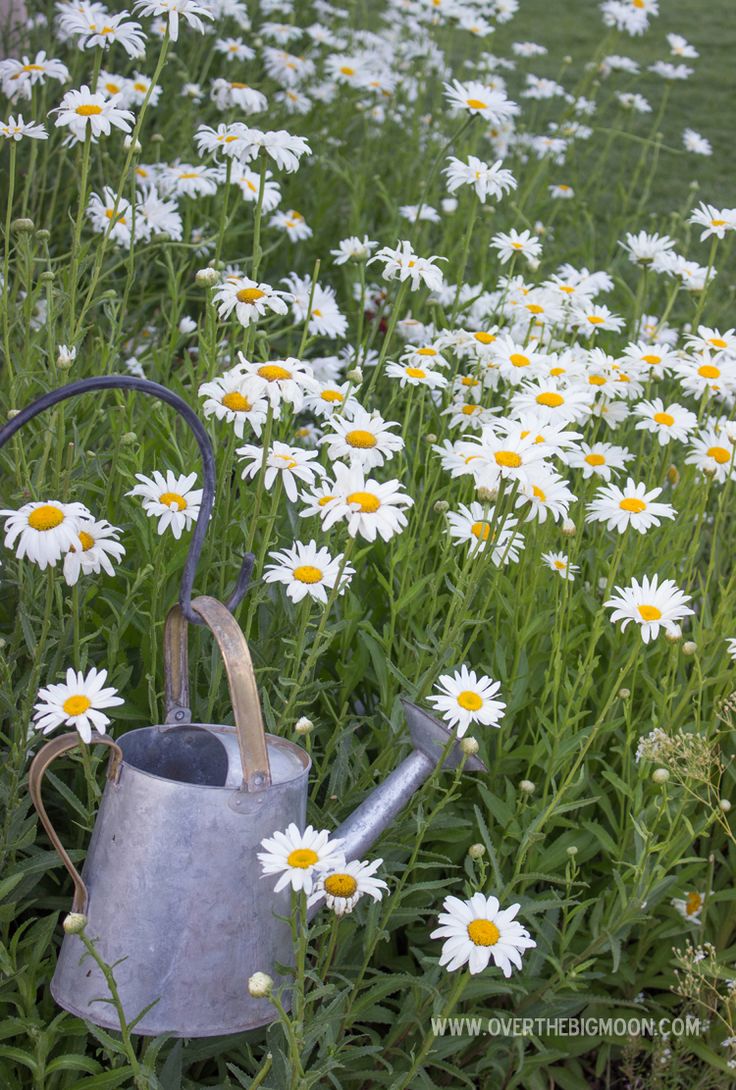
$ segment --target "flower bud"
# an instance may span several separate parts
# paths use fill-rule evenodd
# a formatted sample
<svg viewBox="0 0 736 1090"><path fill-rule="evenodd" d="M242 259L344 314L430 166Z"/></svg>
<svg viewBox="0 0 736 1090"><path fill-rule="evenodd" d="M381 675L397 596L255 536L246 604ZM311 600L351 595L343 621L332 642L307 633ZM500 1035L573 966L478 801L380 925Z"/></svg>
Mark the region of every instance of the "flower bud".
<svg viewBox="0 0 736 1090"><path fill-rule="evenodd" d="M352 383L356 385L362 384L364 377L363 370L358 366L347 371L346 374L347 379Z"/></svg>
<svg viewBox="0 0 736 1090"><path fill-rule="evenodd" d="M131 135L127 135L124 140L124 148L129 151L133 146L133 149L136 154L141 152L142 148L140 141L136 140L134 144L133 143Z"/></svg>
<svg viewBox="0 0 736 1090"><path fill-rule="evenodd" d="M310 733L314 728L314 724L307 716L301 716L296 723L294 729L297 734L305 735Z"/></svg>
<svg viewBox="0 0 736 1090"><path fill-rule="evenodd" d="M156 144L161 144L165 142L165 138L163 134L159 133L153 133L150 138L151 143Z"/></svg>
<svg viewBox="0 0 736 1090"><path fill-rule="evenodd" d="M133 445L138 442L137 433L133 432L125 432L121 438L121 443L125 445Z"/></svg>
<svg viewBox="0 0 736 1090"><path fill-rule="evenodd" d="M42 242L46 242L50 240L51 236L51 232L47 229L39 229L37 232L37 239Z"/></svg>
<svg viewBox="0 0 736 1090"><path fill-rule="evenodd" d="M527 779L522 779L519 784L519 789L522 793L526 795L530 795L534 793L536 789L536 785L531 781Z"/></svg>
<svg viewBox="0 0 736 1090"><path fill-rule="evenodd" d="M470 757L475 756L479 751L479 743L474 737L469 736L463 738L460 742L460 748L464 755Z"/></svg>
<svg viewBox="0 0 736 1090"><path fill-rule="evenodd" d="M561 527L562 534L567 537L575 537L577 530L576 525L572 519L568 518L564 518Z"/></svg>
<svg viewBox="0 0 736 1090"><path fill-rule="evenodd" d="M43 284L51 284L55 281L56 277L55 273L51 270L44 270L39 277L39 282Z"/></svg>
<svg viewBox="0 0 736 1090"><path fill-rule="evenodd" d="M498 487L493 487L479 486L476 493L479 500L483 503L490 503L495 501L498 496Z"/></svg>
<svg viewBox="0 0 736 1090"><path fill-rule="evenodd" d="M669 771L665 768L656 768L652 774L652 780L655 784L662 785L668 781L670 777Z"/></svg>
<svg viewBox="0 0 736 1090"><path fill-rule="evenodd" d="M732 804L729 799L724 798L719 801L719 807L724 814L730 812Z"/></svg>
<svg viewBox="0 0 736 1090"><path fill-rule="evenodd" d="M697 650L697 644L693 641L686 641L682 646L682 651L684 655L690 656L694 655Z"/></svg>
<svg viewBox="0 0 736 1090"><path fill-rule="evenodd" d="M87 916L81 913L72 912L67 915L63 922L63 929L68 934L79 934L84 931L87 924Z"/></svg>
<svg viewBox="0 0 736 1090"><path fill-rule="evenodd" d="M468 850L468 854L471 859L476 860L482 858L486 852L485 846L481 843L474 843Z"/></svg>
<svg viewBox="0 0 736 1090"><path fill-rule="evenodd" d="M21 217L12 221L11 226L11 232L18 234L29 234L33 232L35 228L35 225L32 219L25 217Z"/></svg>
<svg viewBox="0 0 736 1090"><path fill-rule="evenodd" d="M210 267L199 269L195 275L195 282L201 286L212 286L219 282L220 277L217 271Z"/></svg>
<svg viewBox="0 0 736 1090"><path fill-rule="evenodd" d="M665 638L668 642L673 644L679 642L682 638L682 632L681 628L677 623L673 623L671 628L665 629Z"/></svg>
<svg viewBox="0 0 736 1090"><path fill-rule="evenodd" d="M274 981L268 974L261 972L256 972L248 979L248 990L250 995L255 998L266 998L270 996L273 988Z"/></svg>
<svg viewBox="0 0 736 1090"><path fill-rule="evenodd" d="M439 499L435 502L433 506L434 512L441 515L446 513L449 509L450 505L448 501Z"/></svg>
<svg viewBox="0 0 736 1090"><path fill-rule="evenodd" d="M568 856L573 857L578 854L578 849L576 845L571 845L567 847L566 852Z"/></svg>
<svg viewBox="0 0 736 1090"><path fill-rule="evenodd" d="M622 687L618 692L618 697L623 700L627 699L631 696L631 692L629 688Z"/></svg>
<svg viewBox="0 0 736 1090"><path fill-rule="evenodd" d="M438 438L436 434L432 432L424 434L424 441L429 444L433 444L436 443Z"/></svg>
<svg viewBox="0 0 736 1090"><path fill-rule="evenodd" d="M679 483L680 477L679 469L672 463L667 470L667 481L674 487Z"/></svg>
<svg viewBox="0 0 736 1090"><path fill-rule="evenodd" d="M11 420L15 418L19 414L20 410L16 409L8 409L6 416L7 420Z"/></svg>
<svg viewBox="0 0 736 1090"><path fill-rule="evenodd" d="M66 344L58 345L56 362L57 366L63 369L67 369L71 367L76 358L76 347L69 348Z"/></svg>

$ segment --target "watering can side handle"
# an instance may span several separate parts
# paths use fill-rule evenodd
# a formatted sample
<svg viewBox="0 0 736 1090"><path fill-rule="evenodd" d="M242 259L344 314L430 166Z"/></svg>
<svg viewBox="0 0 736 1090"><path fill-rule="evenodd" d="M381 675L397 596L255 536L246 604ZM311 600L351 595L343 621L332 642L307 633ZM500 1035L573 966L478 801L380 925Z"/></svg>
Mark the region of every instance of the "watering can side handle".
<svg viewBox="0 0 736 1090"><path fill-rule="evenodd" d="M75 731L55 738L44 745L35 756L30 766L28 787L32 801L50 841L64 864L74 883L74 894L71 911L77 913L86 913L88 897L86 885L73 863L48 816L42 797L41 789L44 776L52 762L61 755L75 748L81 742L79 734ZM123 759L123 753L119 745L109 737L93 732L90 742L103 744L110 747L111 751L107 774L108 780L117 781Z"/></svg>
<svg viewBox="0 0 736 1090"><path fill-rule="evenodd" d="M260 703L251 657L246 639L237 621L224 604L212 597L202 596L192 599L191 606L212 633L220 651L227 676L243 773L243 784L247 791L259 791L271 785L270 767ZM186 618L180 605L174 605L167 616L164 633L166 723L172 726L191 721L188 675L188 630Z"/></svg>

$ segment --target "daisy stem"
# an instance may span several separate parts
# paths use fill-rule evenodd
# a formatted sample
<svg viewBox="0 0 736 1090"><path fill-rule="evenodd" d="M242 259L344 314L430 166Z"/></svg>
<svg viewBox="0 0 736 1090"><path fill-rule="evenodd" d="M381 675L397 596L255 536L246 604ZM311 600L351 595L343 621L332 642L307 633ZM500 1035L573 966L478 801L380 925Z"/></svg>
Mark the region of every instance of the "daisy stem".
<svg viewBox="0 0 736 1090"><path fill-rule="evenodd" d="M692 324L693 329L697 332L700 320L704 307L708 290L711 280L711 274L713 269L719 241L718 236L714 235L711 242L705 281L698 303Z"/></svg>
<svg viewBox="0 0 736 1090"><path fill-rule="evenodd" d="M272 1058L271 1053L267 1053L261 1067L249 1085L249 1090L254 1090L261 1085L270 1072L272 1064Z"/></svg>
<svg viewBox="0 0 736 1090"><path fill-rule="evenodd" d="M260 245L261 224L266 177L266 157L262 149L259 153L261 157L259 188L254 219L251 276L254 281L258 281L258 273L263 250Z"/></svg>
<svg viewBox="0 0 736 1090"><path fill-rule="evenodd" d="M8 189L6 211L3 266L3 282L2 286L3 310L3 323L5 358L5 365L8 371L10 383L11 405L14 405L14 375L11 362L10 341L10 309L9 266L11 227L12 220L16 170L17 144L16 140L11 140L9 151L10 156Z"/></svg>
<svg viewBox="0 0 736 1090"><path fill-rule="evenodd" d="M432 1029L425 1035L422 1045L417 1054L412 1065L405 1078L395 1086L393 1090L406 1090L413 1081L415 1076L423 1066L426 1058L436 1040L436 1035ZM457 979L438 1018L447 1018L453 1011L460 1000L470 977L470 973L466 970L458 974Z"/></svg>
<svg viewBox="0 0 736 1090"><path fill-rule="evenodd" d="M251 552L254 545L264 488L265 471L271 443L274 415L273 407L269 404L263 435L263 455L258 477L254 507L250 521L246 552Z"/></svg>
<svg viewBox="0 0 736 1090"><path fill-rule="evenodd" d="M298 1088L303 1085L304 1073L301 1061L300 1048L291 1017L275 993L270 996L270 1000L276 1009L289 1046L289 1056L292 1069L291 1073L292 1077L291 1088Z"/></svg>
<svg viewBox="0 0 736 1090"><path fill-rule="evenodd" d="M463 121L455 132L442 147L430 167L429 171L424 177L424 181L422 189L422 194L415 218L411 235L412 247L421 223L420 216L425 205L430 186L433 181L440 163L459 138L469 127L478 115L471 112Z"/></svg>
<svg viewBox="0 0 736 1090"><path fill-rule="evenodd" d="M297 353L297 357L301 358L303 352L307 341L309 330L309 324L312 314L312 307L320 266L320 259L318 258L315 262L311 283L307 311L305 318L304 325L300 342Z"/></svg>
<svg viewBox="0 0 736 1090"><path fill-rule="evenodd" d="M96 807L100 793L95 774L93 765L92 754L90 747L86 742L82 741L80 746L81 758L87 789L87 802L90 816Z"/></svg>
<svg viewBox="0 0 736 1090"><path fill-rule="evenodd" d="M333 917L329 939L324 957L318 971L318 975L323 982L325 982L333 959L336 947L339 930L340 921L340 917L336 912Z"/></svg>
<svg viewBox="0 0 736 1090"><path fill-rule="evenodd" d="M462 255L454 301L449 323L450 327L454 327L460 303L461 291L463 286L469 253L470 244L477 214L478 204L478 198L472 200L470 215L468 216L467 227L464 242Z"/></svg>
<svg viewBox="0 0 736 1090"><path fill-rule="evenodd" d="M218 268L221 256L227 219L229 198L231 186L232 160L232 156L228 156L226 165L225 186L216 248L215 261L215 267Z"/></svg>
<svg viewBox="0 0 736 1090"><path fill-rule="evenodd" d="M300 1052L304 1042L305 994L305 977L306 957L308 942L307 895L301 891L296 894L297 906L297 947L296 951L297 959L295 979L294 1007L295 1011L295 1036L297 1046Z"/></svg>
<svg viewBox="0 0 736 1090"><path fill-rule="evenodd" d="M384 337L379 356L365 391L365 397L366 403L383 367L401 310L409 285L409 281L405 280L401 284L391 311L388 327Z"/></svg>

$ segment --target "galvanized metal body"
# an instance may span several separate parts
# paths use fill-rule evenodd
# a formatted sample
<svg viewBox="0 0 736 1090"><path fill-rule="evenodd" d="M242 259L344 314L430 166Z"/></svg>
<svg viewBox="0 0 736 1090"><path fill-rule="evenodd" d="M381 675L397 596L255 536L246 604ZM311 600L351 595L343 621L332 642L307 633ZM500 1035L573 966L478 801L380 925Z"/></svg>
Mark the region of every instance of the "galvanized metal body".
<svg viewBox="0 0 736 1090"><path fill-rule="evenodd" d="M88 891L86 935L97 940L99 952L108 964L122 960L113 970L128 1021L155 1002L135 1028L136 1033L194 1037L227 1034L255 1028L273 1020L273 1006L266 1000L252 998L247 991L248 977L258 970L273 973L275 963L292 964L292 945L289 925L275 916L290 914L290 890L274 893L272 881L261 878L256 856L261 840L292 821L304 828L310 758L290 741L266 735L273 784L265 791L247 792L238 787L225 786L233 760L238 763L238 750L234 727L189 725L182 728L165 726L135 730L118 739L124 756L117 781L106 785L83 872ZM102 975L75 935L65 935L51 989L56 1002L76 1015L111 1029L120 1028L113 1007Z"/></svg>

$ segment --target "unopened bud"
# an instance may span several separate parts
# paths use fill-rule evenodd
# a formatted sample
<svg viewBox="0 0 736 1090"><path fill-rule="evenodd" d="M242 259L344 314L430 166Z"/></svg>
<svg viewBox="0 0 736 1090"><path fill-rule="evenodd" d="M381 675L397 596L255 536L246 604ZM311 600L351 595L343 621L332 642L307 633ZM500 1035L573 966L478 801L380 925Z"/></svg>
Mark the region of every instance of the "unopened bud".
<svg viewBox="0 0 736 1090"><path fill-rule="evenodd" d="M474 737L470 736L471 737L464 737L460 742L460 748L464 755L471 757L476 755L479 751L479 743Z"/></svg>
<svg viewBox="0 0 736 1090"><path fill-rule="evenodd" d="M702 470L705 475L710 478L716 477L717 469L717 465L705 464Z"/></svg>
<svg viewBox="0 0 736 1090"><path fill-rule="evenodd" d="M248 990L250 995L255 998L266 998L270 996L272 991L274 982L271 976L262 972L256 972L248 979Z"/></svg>
<svg viewBox="0 0 736 1090"><path fill-rule="evenodd" d="M217 271L210 267L206 267L197 271L195 275L195 282L201 286L211 286L219 282L220 277Z"/></svg>
<svg viewBox="0 0 736 1090"><path fill-rule="evenodd" d="M631 696L631 692L629 688L622 687L618 692L618 697L623 700L627 699Z"/></svg>
<svg viewBox="0 0 736 1090"><path fill-rule="evenodd" d="M477 490L477 498L483 503L489 503L496 500L498 496L498 487L492 487L480 486Z"/></svg>
<svg viewBox="0 0 736 1090"><path fill-rule="evenodd" d="M39 282L43 284L50 284L54 282L56 278L56 276L53 270L44 270L39 277Z"/></svg>
<svg viewBox="0 0 736 1090"><path fill-rule="evenodd" d="M730 812L732 805L729 799L724 798L719 801L719 807L724 814Z"/></svg>
<svg viewBox="0 0 736 1090"><path fill-rule="evenodd" d="M122 444L127 445L133 445L138 442L138 438L136 432L125 432L121 438Z"/></svg>
<svg viewBox="0 0 736 1090"><path fill-rule="evenodd" d="M438 438L436 434L432 432L424 434L424 441L429 444L433 444L436 443Z"/></svg>
<svg viewBox="0 0 736 1090"><path fill-rule="evenodd" d="M576 535L577 529L575 522L569 518L564 518L562 522L561 529L562 534L567 537L573 537Z"/></svg>
<svg viewBox="0 0 736 1090"><path fill-rule="evenodd" d="M667 470L667 480L673 487L680 483L680 475L679 471L675 465L671 464Z"/></svg>
<svg viewBox="0 0 736 1090"><path fill-rule="evenodd" d="M301 716L296 723L294 729L297 734L307 735L314 729L314 724L307 716Z"/></svg>
<svg viewBox="0 0 736 1090"><path fill-rule="evenodd" d="M682 646L682 651L684 655L690 656L694 655L697 650L697 644L693 641L686 641Z"/></svg>
<svg viewBox="0 0 736 1090"><path fill-rule="evenodd" d="M39 229L37 232L37 239L42 242L46 242L50 240L51 236L51 232L47 229Z"/></svg>
<svg viewBox="0 0 736 1090"><path fill-rule="evenodd" d="M87 924L87 916L81 913L72 912L67 915L63 922L63 929L68 934L79 934L84 931Z"/></svg>
<svg viewBox="0 0 736 1090"><path fill-rule="evenodd" d="M468 855L474 860L482 858L485 854L486 850L485 846L481 843L474 843L468 850Z"/></svg>
<svg viewBox="0 0 736 1090"><path fill-rule="evenodd" d="M671 627L665 630L665 639L670 643L678 643L682 638L682 628L674 622Z"/></svg>
<svg viewBox="0 0 736 1090"><path fill-rule="evenodd" d="M438 500L434 503L433 508L434 512L438 514L445 514L449 509L450 505L448 501L444 500Z"/></svg>
<svg viewBox="0 0 736 1090"><path fill-rule="evenodd" d="M527 779L522 779L519 784L519 789L523 794L530 795L534 793L536 789L536 785L531 781Z"/></svg>
<svg viewBox="0 0 736 1090"><path fill-rule="evenodd" d="M153 133L150 138L151 143L155 144L159 144L164 143L165 137L160 133Z"/></svg>
<svg viewBox="0 0 736 1090"><path fill-rule="evenodd" d="M661 785L666 783L670 777L669 771L665 768L657 768L652 774L652 781L656 784Z"/></svg>
<svg viewBox="0 0 736 1090"><path fill-rule="evenodd" d="M32 219L23 217L12 220L11 227L11 232L18 234L28 234L33 232L35 228L35 225Z"/></svg>
<svg viewBox="0 0 736 1090"><path fill-rule="evenodd" d="M573 857L578 854L578 848L574 845L569 845L566 850L567 855Z"/></svg>
<svg viewBox="0 0 736 1090"><path fill-rule="evenodd" d="M20 410L16 409L9 409L6 415L8 420L12 420L19 414Z"/></svg>
<svg viewBox="0 0 736 1090"><path fill-rule="evenodd" d="M127 150L133 149L136 154L141 152L142 148L140 142L136 139L134 144L132 140L132 136L129 135L124 138L124 148Z"/></svg>
<svg viewBox="0 0 736 1090"><path fill-rule="evenodd" d="M347 379L352 383L356 385L362 384L364 376L363 370L358 366L347 371L346 374Z"/></svg>

